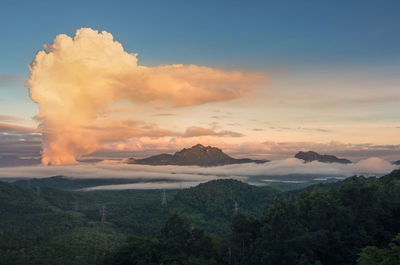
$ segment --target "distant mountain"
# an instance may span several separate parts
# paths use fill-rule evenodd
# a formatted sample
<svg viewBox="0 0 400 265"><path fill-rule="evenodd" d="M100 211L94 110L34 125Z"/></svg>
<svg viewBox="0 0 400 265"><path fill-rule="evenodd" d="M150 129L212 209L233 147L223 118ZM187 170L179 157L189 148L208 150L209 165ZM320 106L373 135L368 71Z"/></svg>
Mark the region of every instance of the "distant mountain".
<svg viewBox="0 0 400 265"><path fill-rule="evenodd" d="M393 164L396 165L400 165L400 160L396 161L394 161Z"/></svg>
<svg viewBox="0 0 400 265"><path fill-rule="evenodd" d="M131 164L159 165L187 165L210 166L216 166L232 164L251 163L261 163L270 162L267 160L253 160L248 158L244 158L240 159L233 158L226 154L220 149L215 147L208 146L206 147L200 144L198 144L187 149L186 148L173 154L163 154L157 155L142 159L137 159L129 158L126 163Z"/></svg>
<svg viewBox="0 0 400 265"><path fill-rule="evenodd" d="M267 208L272 204L277 196L284 196L284 193L270 187L254 186L237 180L227 179L219 179L200 184L197 186L181 190L176 194L174 200L170 202L171 212L179 212L184 215L192 217L196 226L211 232L227 236L229 235L230 229L229 224L236 210L254 217L259 218L264 215Z"/></svg>
<svg viewBox="0 0 400 265"><path fill-rule="evenodd" d="M353 162L349 160L344 158L339 158L335 156L331 155L321 155L313 151L304 152L300 151L294 157L305 161L305 163L316 161L326 163L334 163L349 164Z"/></svg>
<svg viewBox="0 0 400 265"><path fill-rule="evenodd" d="M232 216L236 201L242 212L246 212L251 215L259 217L263 215L266 208L273 203L274 200L277 195L282 195L282 192L270 187L264 186L255 186L237 180L229 179L219 179L203 183L191 188L180 190L174 198L174 203L177 203L180 209L186 208L192 211L196 211L202 214L207 215L211 218L216 218L218 217L230 219Z"/></svg>

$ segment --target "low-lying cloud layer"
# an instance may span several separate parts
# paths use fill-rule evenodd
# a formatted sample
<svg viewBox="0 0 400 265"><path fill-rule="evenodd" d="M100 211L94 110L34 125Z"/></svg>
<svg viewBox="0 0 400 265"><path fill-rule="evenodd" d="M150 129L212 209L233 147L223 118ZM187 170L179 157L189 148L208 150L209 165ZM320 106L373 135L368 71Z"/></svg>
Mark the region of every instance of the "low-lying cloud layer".
<svg viewBox="0 0 400 265"><path fill-rule="evenodd" d="M16 167L0 171L0 178L43 178L58 175L63 175L72 178L119 178L138 179L142 183L115 186L113 189L149 188L150 186L154 188L177 187L176 185L191 186L214 179L223 178L233 178L247 181L250 176L274 176L274 178L279 180L279 176L295 174L300 174L314 176L342 176L346 177L354 175L377 176L384 175L399 167L379 158L372 158L366 159L354 164L319 163L321 162L303 163L300 159L290 158L291 159L279 160L263 164L245 164L203 168L195 166L157 166L114 164L102 163L98 164L63 166L48 167L42 166ZM167 181L175 180L175 184ZM155 180L159 180L159 182L150 182Z"/></svg>
<svg viewBox="0 0 400 265"><path fill-rule="evenodd" d="M171 108L200 105L205 103L226 101L249 96L256 86L266 81L266 77L259 73L245 73L237 71L227 72L205 66L175 64L150 67L138 65L137 55L126 52L120 43L116 42L111 34L105 31L100 32L87 28L78 29L73 38L63 34L58 35L52 44L45 45L43 50L38 52L30 67L30 76L28 83L32 100L38 103L40 109L37 119L41 122L40 129L43 134L43 144L42 161L44 165L76 164L76 158L97 150L102 144L125 138L140 136L168 135L167 131L158 128L154 125L147 131L145 126L140 122L133 124L125 132L115 129L115 123L121 122L115 119L106 121L99 118L110 105L121 100L127 100L135 104L143 104Z"/></svg>

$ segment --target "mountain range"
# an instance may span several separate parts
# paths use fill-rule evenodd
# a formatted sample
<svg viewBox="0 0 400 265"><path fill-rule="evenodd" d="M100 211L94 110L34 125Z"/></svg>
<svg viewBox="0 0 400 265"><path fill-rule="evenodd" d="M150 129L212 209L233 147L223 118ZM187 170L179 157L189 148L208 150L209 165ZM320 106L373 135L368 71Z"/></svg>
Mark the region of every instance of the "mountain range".
<svg viewBox="0 0 400 265"><path fill-rule="evenodd" d="M269 160L255 160L247 158L242 158L240 159L234 158L224 153L221 149L214 147L208 146L206 147L200 144L198 144L187 149L185 148L179 151L174 154L161 154L142 159L129 158L125 163L132 164L157 165L194 165L206 167L211 166L217 166L233 164L252 163L262 163L269 162Z"/></svg>
<svg viewBox="0 0 400 265"><path fill-rule="evenodd" d="M353 162L349 160L344 158L339 158L335 156L331 155L321 155L313 151L304 152L300 151L294 157L302 160L306 163L314 161L316 161L324 163L334 163L349 164Z"/></svg>

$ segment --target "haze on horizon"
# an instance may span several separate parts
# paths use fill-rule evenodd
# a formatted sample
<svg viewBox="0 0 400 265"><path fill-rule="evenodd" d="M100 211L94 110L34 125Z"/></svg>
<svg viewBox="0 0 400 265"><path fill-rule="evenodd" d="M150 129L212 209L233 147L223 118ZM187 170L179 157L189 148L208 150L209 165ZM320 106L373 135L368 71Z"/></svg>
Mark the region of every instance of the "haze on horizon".
<svg viewBox="0 0 400 265"><path fill-rule="evenodd" d="M198 143L220 147L227 153L239 157L274 159L291 157L299 150L310 150L347 157L355 161L373 156L392 161L400 159L400 87L400 39L397 32L400 19L395 11L398 5L394 0L386 5L379 5L372 1L360 4L341 1L332 5L315 1L300 5L293 2L246 5L225 3L215 4L209 10L207 3L196 5L176 1L169 6L159 5L124 3L117 7L109 3L107 8L98 9L90 2L80 3L81 9L73 9L73 5L61 4L65 13L74 14L73 24L67 14L55 15L51 7L24 3L32 8L22 10L18 20L9 16L18 6L14 3L0 4L0 26L7 36L1 44L0 83L0 156L13 155L20 157L41 157L44 165L74 164L81 157L124 158L132 156L141 157L162 152L173 152ZM136 10L133 17L127 10ZM104 10L118 11L108 13Z"/></svg>

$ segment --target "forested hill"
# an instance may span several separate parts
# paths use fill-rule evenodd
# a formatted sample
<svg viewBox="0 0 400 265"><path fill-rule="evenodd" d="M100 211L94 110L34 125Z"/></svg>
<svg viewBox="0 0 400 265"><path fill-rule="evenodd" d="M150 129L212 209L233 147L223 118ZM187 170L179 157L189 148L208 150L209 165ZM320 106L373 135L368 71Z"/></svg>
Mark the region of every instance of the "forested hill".
<svg viewBox="0 0 400 265"><path fill-rule="evenodd" d="M233 216L230 235L228 241L223 241L201 230L191 228L189 219L175 215L168 220L158 236L150 239L133 238L117 251L109 252L103 260L103 264L208 264L265 265L316 264L332 265L345 264L357 264L361 265L380 264L399 265L400 252L400 170L381 178L352 177L342 182L304 192L297 196L294 201L279 196L261 218L253 218L239 212Z"/></svg>
<svg viewBox="0 0 400 265"><path fill-rule="evenodd" d="M43 197L39 195L40 190L26 189L0 181L0 264L26 265L33 264L94 264L99 257L107 250L120 244L125 237L124 235L116 233L109 225L105 225L98 222L89 222L81 213L70 211L64 211L55 206Z"/></svg>
<svg viewBox="0 0 400 265"><path fill-rule="evenodd" d="M189 189L165 191L167 204L161 205L163 191L157 190L98 191L92 192L64 191L43 186L30 188L0 182L0 264L92 264L100 262L104 264L176 264L283 264L353 264L370 260L383 259L387 255L396 255L396 245L390 245L395 250L385 251L389 243L400 231L400 170L379 178L352 177L340 182L312 186L300 192L280 192L268 187L258 187L234 180L214 180ZM126 236L137 236L126 241Z"/></svg>
<svg viewBox="0 0 400 265"><path fill-rule="evenodd" d="M92 264L109 249L121 245L127 235L136 236L155 236L162 227L167 218L174 213L179 213L188 216L193 222L194 226L225 236L229 235L229 224L235 211L235 201L238 208L255 217L260 217L279 192L267 187L255 187L242 182L228 179L209 182L190 189L179 190L165 190L167 203L164 207L161 203L163 191L155 190L95 191L91 192L64 190L60 190L52 187L75 188L91 184L97 185L105 180L73 180L60 177L27 181L19 181L13 184L0 182L0 264ZM105 212L105 221L101 221L101 211L104 206Z"/></svg>
<svg viewBox="0 0 400 265"><path fill-rule="evenodd" d="M260 217L264 214L266 210L273 202L276 196L283 193L272 188L268 187L260 187L247 184L237 180L215 180L187 189L179 191L175 197L174 201L171 202L172 212L190 216L194 224L198 227L203 228L210 232L214 232L226 236L229 232L229 224L232 217L236 211L240 211L254 217Z"/></svg>
<svg viewBox="0 0 400 265"><path fill-rule="evenodd" d="M272 188L264 186L262 187L250 185L237 180L228 179L230 180L214 180L188 189L182 190L174 197L176 202L208 215L217 217L230 218L233 211L241 211L255 217L260 216L264 213L266 208L272 203L274 199L280 192Z"/></svg>

